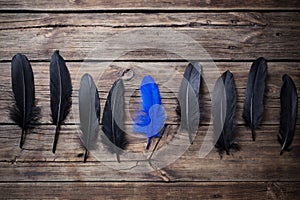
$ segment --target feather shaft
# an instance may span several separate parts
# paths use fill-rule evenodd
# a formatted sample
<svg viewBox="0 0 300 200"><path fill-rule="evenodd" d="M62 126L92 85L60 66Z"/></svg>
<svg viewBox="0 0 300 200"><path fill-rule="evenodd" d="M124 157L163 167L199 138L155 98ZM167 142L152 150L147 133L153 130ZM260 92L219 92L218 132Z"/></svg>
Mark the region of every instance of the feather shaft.
<svg viewBox="0 0 300 200"><path fill-rule="evenodd" d="M151 76L145 76L142 81L140 86L141 100L141 108L135 113L133 129L133 132L137 133L141 133L146 135L148 139L146 149L149 149L151 142L152 137L160 137L160 133L164 125L166 119L165 110L161 100L160 92L158 86L154 80Z"/></svg>
<svg viewBox="0 0 300 200"><path fill-rule="evenodd" d="M81 79L79 93L79 110L80 124L80 128L82 132L81 140L84 145L85 149L84 162L86 162L88 155L88 151L96 148L96 144L98 136L99 129L100 111L100 102L99 98L98 91L92 77L88 74L84 74Z"/></svg>
<svg viewBox="0 0 300 200"><path fill-rule="evenodd" d="M278 140L281 145L281 149L280 154L281 156L285 150L288 151L291 144L293 140L295 129L297 119L298 103L298 99L297 90L295 85L291 77L286 74L282 77L283 84L282 85L280 96L281 107L280 118L280 129L278 137Z"/></svg>
<svg viewBox="0 0 300 200"><path fill-rule="evenodd" d="M88 151L86 147L85 150L84 159L84 163L86 163L88 155Z"/></svg>
<svg viewBox="0 0 300 200"><path fill-rule="evenodd" d="M72 86L70 74L65 63L64 59L59 55L59 51L57 49L53 54L51 58L50 69L50 94L51 100L50 98L51 115L53 123L56 127L54 140L53 145L52 152L55 153L58 140L59 136L60 128L61 125L64 121L69 113L71 106Z"/></svg>
<svg viewBox="0 0 300 200"><path fill-rule="evenodd" d="M217 140L216 146L219 150L220 156L222 153L225 149L227 155L229 155L229 151L231 148L238 149L238 144L233 143L234 129L235 113L236 107L236 96L234 80L233 74L228 70L221 75L218 79L215 85L212 98L212 109L213 121L215 137Z"/></svg>
<svg viewBox="0 0 300 200"><path fill-rule="evenodd" d="M40 114L40 108L36 107L35 95L34 80L33 72L30 63L25 55L21 54L16 54L12 60L11 67L11 71L12 89L14 94L15 102L14 106L10 110L10 116L13 121L22 129L19 147L22 148L24 141L25 135L27 130L34 128L35 123L39 120Z"/></svg>
<svg viewBox="0 0 300 200"><path fill-rule="evenodd" d="M251 67L248 78L244 104L243 117L245 121L247 126L251 127L252 136L252 140L255 141L256 135L255 130L260 124L263 117L263 113L264 107L263 103L264 97L265 83L267 75L267 66L266 61L265 59L261 57L254 61Z"/></svg>
<svg viewBox="0 0 300 200"><path fill-rule="evenodd" d="M104 142L108 147L111 152L116 154L117 160L120 163L120 158L119 154L120 154L122 149L124 150L127 144L127 142L124 124L125 111L124 94L124 87L122 79L117 79L119 80L115 81L108 95L105 105L103 113L102 122L102 129L104 133Z"/></svg>
<svg viewBox="0 0 300 200"><path fill-rule="evenodd" d="M200 107L199 109L200 100L199 102L200 93L202 66L198 63L189 63L185 70L181 84L179 89L178 102L176 110L177 113L180 117L181 122L180 125L181 129L187 131L189 135L189 138L191 145L193 140L193 136L197 132L200 119Z"/></svg>

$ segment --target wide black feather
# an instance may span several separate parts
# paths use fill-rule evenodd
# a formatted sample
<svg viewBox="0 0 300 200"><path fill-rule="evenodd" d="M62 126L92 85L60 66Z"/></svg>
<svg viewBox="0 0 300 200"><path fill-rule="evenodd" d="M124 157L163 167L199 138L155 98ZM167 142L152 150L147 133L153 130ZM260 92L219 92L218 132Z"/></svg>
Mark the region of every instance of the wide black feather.
<svg viewBox="0 0 300 200"><path fill-rule="evenodd" d="M124 87L122 79L118 79L113 85L108 95L105 105L103 113L102 122L102 129L106 137L103 137L104 141L107 145L110 151L116 153L118 162L120 162L119 154L121 153L121 149L125 149L127 141L124 130L124 118L125 114L124 93Z"/></svg>
<svg viewBox="0 0 300 200"><path fill-rule="evenodd" d="M247 125L251 128L252 132L252 138L254 142L255 140L255 130L259 125L260 124L263 117L264 104L263 103L264 100L265 82L267 75L267 67L266 60L261 57L254 61L253 64L252 64L248 78L247 86L245 96L244 106L243 117Z"/></svg>
<svg viewBox="0 0 300 200"><path fill-rule="evenodd" d="M56 125L56 129L52 152L55 153L57 143L58 139L60 126L66 118L70 110L72 102L71 100L72 92L72 86L70 74L65 63L64 59L59 55L59 51L58 50L53 53L51 58L50 69L50 82L51 112L52 120L54 125Z"/></svg>
<svg viewBox="0 0 300 200"><path fill-rule="evenodd" d="M236 96L234 80L233 74L228 70L221 75L218 79L215 85L212 98L212 112L215 138L217 141L216 146L219 150L220 155L222 155L224 149L229 156L229 148L237 149L239 148L237 144L232 141L233 140L235 120L236 102Z"/></svg>
<svg viewBox="0 0 300 200"><path fill-rule="evenodd" d="M81 79L79 93L79 108L80 126L82 133L81 139L83 143L86 150L84 158L84 162L86 161L87 157L88 150L92 150L96 148L97 141L99 129L100 113L100 101L97 89L92 77L88 74L84 74Z"/></svg>
<svg viewBox="0 0 300 200"><path fill-rule="evenodd" d="M281 90L280 98L281 102L280 124L280 133L278 137L278 141L280 142L281 146L281 150L280 154L282 155L283 151L288 150L293 140L297 118L298 104L298 99L296 87L293 81L289 76L285 74L282 78L283 82L283 84Z"/></svg>
<svg viewBox="0 0 300 200"><path fill-rule="evenodd" d="M177 113L180 117L181 122L180 125L181 129L188 132L189 136L190 143L192 143L193 137L197 131L200 119L200 112L199 99L200 93L201 77L202 69L200 63L189 63L185 70L181 84L179 89L178 102L176 110Z"/></svg>
<svg viewBox="0 0 300 200"><path fill-rule="evenodd" d="M40 114L40 108L36 107L35 97L34 78L32 69L30 64L26 56L22 54L17 54L12 58L11 69L11 74L12 88L14 95L15 100L15 104L11 107L10 112L10 117L16 124L22 128L22 132L19 146L22 148L24 141L25 133L28 129L32 129L37 122L39 118Z"/></svg>

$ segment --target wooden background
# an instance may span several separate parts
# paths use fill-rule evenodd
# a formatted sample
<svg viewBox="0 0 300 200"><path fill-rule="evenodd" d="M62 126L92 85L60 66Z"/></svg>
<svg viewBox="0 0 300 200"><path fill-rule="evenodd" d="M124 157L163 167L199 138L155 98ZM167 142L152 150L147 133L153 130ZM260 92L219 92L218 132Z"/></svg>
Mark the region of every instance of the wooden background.
<svg viewBox="0 0 300 200"><path fill-rule="evenodd" d="M11 198L44 198L107 199L125 198L130 199L156 199L211 199L215 198L232 199L300 199L300 120L299 113L292 151L279 156L280 146L277 140L279 124L281 76L287 72L294 80L300 94L300 48L299 44L300 26L300 1L256 0L241 1L229 0L167 0L163 1L121 0L114 2L103 0L62 0L46 1L20 0L12 1L0 0L0 114L0 197L4 199ZM171 29L188 35L200 43L213 58L220 71L231 70L235 76L238 98L236 138L243 149L221 159L215 149L204 159L200 159L198 154L205 132L209 126L210 112L210 101L206 91L204 97L205 113L195 141L179 159L165 168L143 173L129 173L111 169L105 164L90 156L87 163L82 163L84 150L78 137L74 118L70 116L62 127L56 154L52 154L51 150L55 127L51 124L49 104L49 59L54 50L59 49L62 56L66 59L74 84L78 81L75 76L84 59L88 59L87 65L92 68L101 62L108 61L114 49L110 49L102 58L88 58L89 52L93 50L96 41L100 41L127 30L140 30L146 27L156 27L163 30ZM12 103L10 72L11 57L18 52L27 55L31 62L34 72L38 104L42 109L41 125L27 135L23 150L19 149L20 129L8 118L8 108ZM268 75L265 102L265 115L257 134L257 142L251 142L251 133L245 126L241 116L247 75L252 62L259 56L264 56L268 61ZM123 70L139 68L154 71L172 66L182 73L188 63L178 56L169 52L162 52L156 49L141 49L129 53L119 58L106 72L105 78L98 83L102 107L110 87ZM178 127L178 120L174 112L177 94L161 88L164 103L168 113L167 126L170 138ZM131 150L144 152L145 140L131 139ZM78 88L74 87L73 98L73 107L78 106L77 101ZM157 73L156 79L164 78L167 74Z"/></svg>

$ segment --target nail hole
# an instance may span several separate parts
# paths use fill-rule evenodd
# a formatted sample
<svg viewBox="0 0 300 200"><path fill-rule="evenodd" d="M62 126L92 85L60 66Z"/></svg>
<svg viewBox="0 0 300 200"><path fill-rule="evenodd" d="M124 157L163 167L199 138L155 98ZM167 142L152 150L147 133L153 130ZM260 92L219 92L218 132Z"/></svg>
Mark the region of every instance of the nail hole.
<svg viewBox="0 0 300 200"><path fill-rule="evenodd" d="M77 157L81 158L81 156L82 158L84 154L83 153L79 153L78 155L77 153Z"/></svg>
<svg viewBox="0 0 300 200"><path fill-rule="evenodd" d="M135 75L134 71L132 69L128 68L124 70L121 75L123 80L127 80L127 81L132 79Z"/></svg>

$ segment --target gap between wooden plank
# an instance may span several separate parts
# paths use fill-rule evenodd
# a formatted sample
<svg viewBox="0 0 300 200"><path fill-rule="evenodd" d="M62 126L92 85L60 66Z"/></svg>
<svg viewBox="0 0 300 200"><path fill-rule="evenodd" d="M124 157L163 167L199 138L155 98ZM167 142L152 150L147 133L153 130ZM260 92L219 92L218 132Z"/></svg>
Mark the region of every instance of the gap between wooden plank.
<svg viewBox="0 0 300 200"><path fill-rule="evenodd" d="M64 14L87 14L92 13L90 14L107 13L142 13L146 14L153 13L203 13L209 13L213 12L217 13L232 12L257 12L261 13L274 12L298 12L300 11L300 7L298 8L289 8L275 9L277 8L271 9L261 9L257 8L249 9L234 9L230 8L214 9L204 10L206 9L167 9L163 8L149 9L145 8L145 9L111 9L83 10L50 10L44 9L46 10L38 9L34 10L28 9L19 9L21 10L15 9L10 10L6 9L1 9L0 7L0 12L3 13L21 13L19 14L26 13L43 13Z"/></svg>
<svg viewBox="0 0 300 200"><path fill-rule="evenodd" d="M14 10L18 11L20 10L31 11L35 10L40 11L64 11L62 12L71 11L71 12L78 11L101 11L106 12L109 10L128 10L132 12L135 12L139 10L143 11L162 10L168 11L189 10L202 10L206 11L215 10L285 10L293 10L300 8L299 1L295 0L291 0L282 2L279 2L275 0L255 1L245 1L247 2L230 0L229 1L221 0L209 0L204 1L190 0L173 0L157 1L151 0L147 1L135 0L127 1L129 0L120 0L116 2L110 2L103 0L97 0L83 1L79 0L73 1L61 1L55 0L50 2L45 0L42 0L37 3L34 1L26 1L22 0L14 2L4 1L6 0L0 0L0 6L2 10Z"/></svg>

